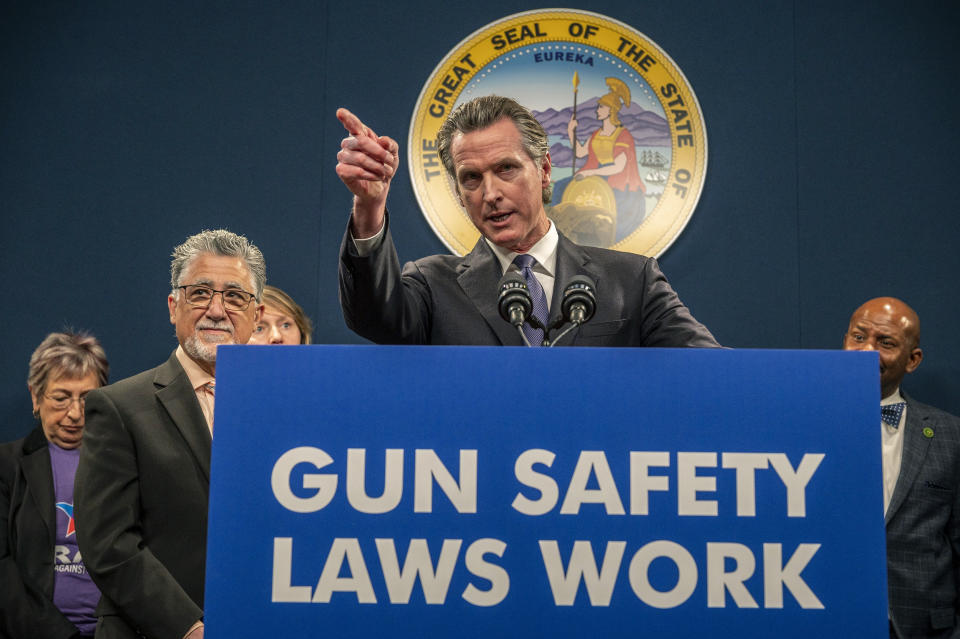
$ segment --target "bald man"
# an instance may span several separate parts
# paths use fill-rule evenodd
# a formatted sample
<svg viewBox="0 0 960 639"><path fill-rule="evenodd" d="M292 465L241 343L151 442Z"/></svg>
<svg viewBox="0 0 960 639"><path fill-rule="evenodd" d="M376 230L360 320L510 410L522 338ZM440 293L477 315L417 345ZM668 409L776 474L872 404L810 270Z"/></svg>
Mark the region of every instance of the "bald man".
<svg viewBox="0 0 960 639"><path fill-rule="evenodd" d="M889 616L891 638L960 638L960 450L960 418L915 401L899 389L905 375L917 369L924 356L919 346L920 326L918 315L903 301L888 296L869 300L853 313L843 343L844 350L870 350L878 352L881 393L881 420L883 485L887 546Z"/></svg>

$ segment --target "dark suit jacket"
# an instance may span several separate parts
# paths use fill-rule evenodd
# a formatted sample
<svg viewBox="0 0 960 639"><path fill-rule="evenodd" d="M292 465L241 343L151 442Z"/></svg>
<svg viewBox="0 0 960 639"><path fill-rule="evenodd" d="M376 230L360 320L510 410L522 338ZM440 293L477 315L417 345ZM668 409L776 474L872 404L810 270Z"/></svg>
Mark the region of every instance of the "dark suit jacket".
<svg viewBox="0 0 960 639"><path fill-rule="evenodd" d="M889 606L893 623L902 638L933 638L960 637L958 610L960 603L960 562L960 418L905 397L907 409L900 474L886 514Z"/></svg>
<svg viewBox="0 0 960 639"><path fill-rule="evenodd" d="M54 484L47 440L40 425L25 438L0 445L0 612L0 637L42 639L67 638L78 634L78 630L53 604L55 527L56 523Z"/></svg>
<svg viewBox="0 0 960 639"><path fill-rule="evenodd" d="M347 325L358 334L376 343L471 345L522 345L518 331L499 316L497 284L502 274L499 261L482 237L467 256L437 255L407 263L401 271L394 243L387 227L382 244L372 254L359 258L348 231L340 248L340 303ZM582 346L714 347L719 345L707 329L693 318L666 280L654 259L611 250L578 246L560 234L557 252L556 283L551 308L550 324L560 316L563 285L576 274L586 274L596 282L597 312L588 323L566 335L559 344Z"/></svg>
<svg viewBox="0 0 960 639"><path fill-rule="evenodd" d="M202 617L211 438L196 395L174 354L161 366L87 394L85 434L75 486L75 514L79 544L85 564L102 593L97 638L134 637L136 631L151 639L181 639L192 624Z"/></svg>

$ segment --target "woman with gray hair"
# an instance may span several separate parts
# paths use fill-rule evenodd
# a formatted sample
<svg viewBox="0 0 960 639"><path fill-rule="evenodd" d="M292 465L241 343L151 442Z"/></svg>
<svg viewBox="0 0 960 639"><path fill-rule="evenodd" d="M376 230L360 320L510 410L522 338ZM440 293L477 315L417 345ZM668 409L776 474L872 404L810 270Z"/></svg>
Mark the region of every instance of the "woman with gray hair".
<svg viewBox="0 0 960 639"><path fill-rule="evenodd" d="M37 423L33 431L23 439L0 445L0 611L0 637L54 639L93 636L96 622L95 609L101 595L86 571L77 546L73 514L73 486L83 434L85 397L89 391L107 383L109 366L103 349L95 337L81 333L52 333L43 340L31 357L27 382Z"/></svg>

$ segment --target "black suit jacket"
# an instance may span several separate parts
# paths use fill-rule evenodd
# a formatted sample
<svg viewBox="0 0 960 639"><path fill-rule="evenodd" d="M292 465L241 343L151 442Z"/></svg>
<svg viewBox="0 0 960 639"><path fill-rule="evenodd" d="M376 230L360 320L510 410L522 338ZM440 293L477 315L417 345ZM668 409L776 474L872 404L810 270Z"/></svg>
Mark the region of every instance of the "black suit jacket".
<svg viewBox="0 0 960 639"><path fill-rule="evenodd" d="M960 603L960 472L960 418L905 397L907 408L900 473L886 515L889 605L892 622L901 638L960 638L958 610Z"/></svg>
<svg viewBox="0 0 960 639"><path fill-rule="evenodd" d="M134 637L137 632L151 639L181 639L192 624L202 617L210 463L211 437L194 390L174 354L161 366L87 394L85 434L75 486L75 515L80 547L86 566L102 592L97 638Z"/></svg>
<svg viewBox="0 0 960 639"><path fill-rule="evenodd" d="M518 331L499 316L497 284L502 274L499 261L482 237L467 256L435 255L406 264L401 271L394 243L387 227L381 245L369 256L359 257L348 231L340 248L340 302L347 325L358 334L376 343L471 345L522 345ZM622 252L576 245L561 234L557 250L556 283L551 308L550 324L560 316L563 284L576 274L588 275L596 282L597 314L586 324L565 336L559 344L582 346L606 346L713 347L719 345L707 329L695 320L679 299L653 259Z"/></svg>
<svg viewBox="0 0 960 639"><path fill-rule="evenodd" d="M39 424L26 438L0 445L0 612L0 638L62 639L78 634L78 630L53 604L56 511L52 469L47 440Z"/></svg>

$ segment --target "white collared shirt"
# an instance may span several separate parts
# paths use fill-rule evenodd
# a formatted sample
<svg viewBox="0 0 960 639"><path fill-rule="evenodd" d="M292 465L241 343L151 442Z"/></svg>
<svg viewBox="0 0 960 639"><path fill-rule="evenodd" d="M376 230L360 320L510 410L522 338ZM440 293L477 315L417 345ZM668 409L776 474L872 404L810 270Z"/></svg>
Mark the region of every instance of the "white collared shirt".
<svg viewBox="0 0 960 639"><path fill-rule="evenodd" d="M535 276L543 288L549 312L552 299L556 275L557 250L559 238L555 225L551 222L547 232L528 252L536 261L533 271ZM489 239L483 238L494 253L501 265L501 272L505 273L509 270L520 271L513 261L519 253L513 252L494 244Z"/></svg>
<svg viewBox="0 0 960 639"><path fill-rule="evenodd" d="M881 420L882 446L882 463L884 510L885 515L897 483L901 465L903 446L903 436L907 415L907 407L904 407L898 428L894 428ZM898 388L895 392L881 401L881 407L905 401Z"/></svg>

